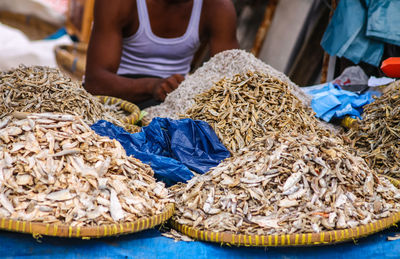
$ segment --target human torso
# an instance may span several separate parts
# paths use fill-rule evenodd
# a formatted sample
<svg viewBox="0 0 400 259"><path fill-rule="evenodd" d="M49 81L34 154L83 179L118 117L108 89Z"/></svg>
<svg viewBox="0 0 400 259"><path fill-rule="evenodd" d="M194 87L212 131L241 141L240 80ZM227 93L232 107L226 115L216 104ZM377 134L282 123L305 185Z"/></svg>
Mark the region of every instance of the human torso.
<svg viewBox="0 0 400 259"><path fill-rule="evenodd" d="M186 74L190 68L190 63L199 45L204 29L204 19L202 19L202 5L203 0L190 0L172 4L161 3L156 0L137 0L130 6L132 14L123 27L122 32L123 36L121 62L118 70L118 74L148 74L163 77L167 77L173 74Z"/></svg>

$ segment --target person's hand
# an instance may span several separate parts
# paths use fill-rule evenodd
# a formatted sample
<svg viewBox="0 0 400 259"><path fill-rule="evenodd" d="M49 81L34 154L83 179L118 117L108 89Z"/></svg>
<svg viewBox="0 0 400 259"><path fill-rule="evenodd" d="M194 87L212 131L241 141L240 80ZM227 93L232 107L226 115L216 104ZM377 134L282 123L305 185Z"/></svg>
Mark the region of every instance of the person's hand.
<svg viewBox="0 0 400 259"><path fill-rule="evenodd" d="M181 75L179 74L175 74L167 78L163 79L159 81L154 85L153 92L153 98L156 100L160 101L164 101L168 93L169 93L176 89L179 85L184 79L185 78Z"/></svg>

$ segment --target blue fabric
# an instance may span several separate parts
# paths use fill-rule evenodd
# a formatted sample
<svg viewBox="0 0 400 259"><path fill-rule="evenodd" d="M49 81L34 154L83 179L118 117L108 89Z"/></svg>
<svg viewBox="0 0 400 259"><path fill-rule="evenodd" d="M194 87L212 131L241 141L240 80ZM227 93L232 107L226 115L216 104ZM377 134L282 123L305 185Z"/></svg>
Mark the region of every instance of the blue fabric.
<svg viewBox="0 0 400 259"><path fill-rule="evenodd" d="M400 46L400 1L380 0L370 0L368 7L368 19L366 35L370 37L373 37L388 43Z"/></svg>
<svg viewBox="0 0 400 259"><path fill-rule="evenodd" d="M149 230L125 236L87 240L59 238L53 237L44 237L38 242L30 235L10 232L0 231L0 253L2 258L42 258L46 259L104 258L164 258L168 259L179 258L225 258L229 259L242 258L342 258L398 258L400 253L400 240L394 241L386 241L387 236L392 236L400 231L396 226L390 229L356 241L339 244L310 247L255 248L247 247L232 247L203 242L176 242L171 239L161 236L157 230Z"/></svg>
<svg viewBox="0 0 400 259"><path fill-rule="evenodd" d="M313 97L311 102L311 106L315 113L317 117L322 119L328 122L335 118L342 118L347 115L353 117L357 117L361 119L361 114L363 111L362 107L367 104L374 102L373 96L372 98L373 93L369 92L359 95L355 93L349 91L343 90L337 84L328 83L327 85L321 88L307 92ZM375 95L379 96L380 94L376 92Z"/></svg>
<svg viewBox="0 0 400 259"><path fill-rule="evenodd" d="M109 122L101 120L90 126L97 134L116 139L122 144L128 155L132 155L145 163L149 164L155 172L155 177L159 180L163 181L169 186L179 182L185 182L193 177L191 170L201 174L207 172L210 168L218 165L221 161L230 156L230 153L220 141L211 127L205 121L195 121L190 119L174 120L166 118L154 118L148 126L142 128L141 132L133 134L126 132L123 128L116 126Z"/></svg>
<svg viewBox="0 0 400 259"><path fill-rule="evenodd" d="M357 64L362 61L375 66L379 66L384 50L384 44L380 41L367 37L366 33L367 23L367 10L360 0L341 0L338 5L327 28L321 41L321 45L327 53L333 56L344 57Z"/></svg>

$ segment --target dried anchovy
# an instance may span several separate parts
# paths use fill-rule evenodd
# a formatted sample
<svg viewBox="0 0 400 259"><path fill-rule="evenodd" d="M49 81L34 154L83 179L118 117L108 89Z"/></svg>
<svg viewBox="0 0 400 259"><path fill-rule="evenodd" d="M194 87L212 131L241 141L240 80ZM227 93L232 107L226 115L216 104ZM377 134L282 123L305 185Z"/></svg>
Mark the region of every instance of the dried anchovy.
<svg viewBox="0 0 400 259"><path fill-rule="evenodd" d="M208 91L196 96L195 101L195 105L188 109L183 117L187 117L198 120L203 120L207 122L211 125L222 142L233 154L235 154L269 132L288 131L298 132L306 134L318 132L319 134L328 135L328 131L322 128L310 108L306 107L298 98L291 93L289 85L272 76L259 73L248 72L247 74L241 75L236 75L230 79L225 78L218 82Z"/></svg>
<svg viewBox="0 0 400 259"><path fill-rule="evenodd" d="M385 174L400 178L400 156L399 158L400 149L400 80L387 87L388 91L372 103L364 106L363 118L360 123L358 130L351 129L346 135L352 140L352 146L358 150L358 155L364 158L371 167L375 169L378 173Z"/></svg>
<svg viewBox="0 0 400 259"><path fill-rule="evenodd" d="M6 217L16 220L25 220L35 222L69 224L73 226L93 226L118 222L131 222L143 217L152 216L159 213L165 208L165 204L171 201L167 196L168 191L162 182L156 182L151 168L131 156L127 156L124 149L118 141L97 135L80 117L64 114L42 113L28 115L25 119L18 120L7 117L0 122L0 217Z"/></svg>
<svg viewBox="0 0 400 259"><path fill-rule="evenodd" d="M386 217L400 209L400 191L382 176L376 175L361 158L348 153L348 147L336 142L336 138L322 137L315 135L297 135L277 134L264 137L264 151L250 151L236 157L228 158L219 165L203 175L194 177L186 184L175 185L170 189L174 194L176 202L176 212L174 218L178 223L204 230L254 235L305 233L316 233L329 230L349 228L367 224Z"/></svg>
<svg viewBox="0 0 400 259"><path fill-rule="evenodd" d="M3 117L10 114L15 111L24 112L57 112L75 115L82 116L86 123L91 124L101 119L107 120L119 126L124 127L130 125L124 125L121 121L124 116L115 112L115 108L107 106L103 106L98 99L90 94L82 87L80 83L72 81L69 77L64 76L58 69L38 66L25 67L21 65L19 68L6 72L0 73L0 113Z"/></svg>
<svg viewBox="0 0 400 259"><path fill-rule="evenodd" d="M305 105L309 106L311 99L296 85L284 74L276 70L259 59L252 54L243 50L235 49L221 52L213 57L201 67L192 74L187 76L176 90L167 95L165 100L162 104L145 109L148 114L146 116L148 121L155 117L166 117L174 119L178 119L180 114L182 114L193 105L195 96L211 88L215 82L219 81L225 77L231 77L237 74L242 74L248 71L259 71L265 74L273 76L286 83L289 87L293 94L297 96Z"/></svg>

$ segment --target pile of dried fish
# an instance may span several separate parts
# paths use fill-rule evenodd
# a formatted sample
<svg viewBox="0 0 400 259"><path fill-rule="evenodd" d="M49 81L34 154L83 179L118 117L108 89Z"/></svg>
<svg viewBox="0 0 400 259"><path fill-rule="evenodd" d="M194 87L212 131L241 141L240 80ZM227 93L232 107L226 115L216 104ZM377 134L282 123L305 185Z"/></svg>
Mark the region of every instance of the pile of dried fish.
<svg viewBox="0 0 400 259"><path fill-rule="evenodd" d="M348 228L366 224L388 216L392 213L400 210L400 191L382 176L377 176L360 157L354 156L333 138L310 135L292 135L276 134L265 138L264 151L249 151L240 156L229 158L205 174L191 179L188 183L175 186L170 190L174 192L176 203L176 215L174 219L178 222L198 229L239 234L256 234L260 235L277 234L306 233Z"/></svg>
<svg viewBox="0 0 400 259"><path fill-rule="evenodd" d="M378 173L385 174L400 178L400 104L400 81L390 86L388 91L371 104L364 106L363 120L360 123L358 130L353 129L348 132L348 136L352 140L353 146L357 148L359 155L364 158L371 167L375 169Z"/></svg>
<svg viewBox="0 0 400 259"><path fill-rule="evenodd" d="M98 99L90 94L77 82L75 82L61 73L58 69L38 66L27 67L21 66L19 68L6 72L0 73L0 118L10 114L15 111L24 112L57 112L81 116L87 124L92 124L102 118L122 127L126 126L121 121L124 116L115 112L115 107L108 108L102 105Z"/></svg>
<svg viewBox="0 0 400 259"><path fill-rule="evenodd" d="M311 99L283 73L278 71L257 58L252 54L244 50L236 49L221 52L212 57L209 61L205 63L192 74L187 76L177 89L170 93L162 104L144 109L148 113L147 120L150 120L155 117L166 117L174 119L178 119L180 114L182 114L193 105L195 96L210 89L214 83L219 81L225 77L230 78L237 74L243 74L249 71L258 71L277 78L288 85L293 94L299 98L305 105L309 106Z"/></svg>
<svg viewBox="0 0 400 259"><path fill-rule="evenodd" d="M230 79L223 79L217 83L208 91L196 96L195 100L196 104L186 112L185 116L193 119L206 121L211 125L224 145L234 154L246 147L259 138L269 133L279 131L292 131L306 134L318 132L323 135L328 135L327 131L321 128L318 121L313 115L311 109L302 104L300 100L291 93L290 88L287 84L272 76L249 72L243 75L237 75Z"/></svg>
<svg viewBox="0 0 400 259"><path fill-rule="evenodd" d="M162 211L170 200L167 198L168 192L163 183L155 181L152 169L133 157L128 157L119 142L98 135L79 117L71 115L47 113L38 113L19 120L7 117L0 122L0 217L8 217L12 219L49 223L62 223L74 226L91 226L123 221L130 222L142 217L152 216Z"/></svg>

